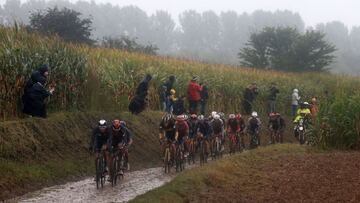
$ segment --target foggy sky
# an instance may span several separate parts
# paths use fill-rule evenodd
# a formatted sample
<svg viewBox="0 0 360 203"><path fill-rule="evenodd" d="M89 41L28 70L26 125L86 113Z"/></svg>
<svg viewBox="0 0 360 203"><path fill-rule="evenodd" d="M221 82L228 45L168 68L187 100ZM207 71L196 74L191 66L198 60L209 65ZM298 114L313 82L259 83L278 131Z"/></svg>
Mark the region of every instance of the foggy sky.
<svg viewBox="0 0 360 203"><path fill-rule="evenodd" d="M240 13L246 12L250 13L256 10L260 9L268 11L284 10L286 9L300 13L307 26L312 26L321 23L337 20L343 22L349 26L360 26L360 0L93 0L98 3L112 3L120 6L135 5L146 11L148 14L152 14L157 10L167 10L173 15L174 19L177 19L179 13L185 10L194 9L198 11L213 10L218 13L229 10L234 10ZM0 0L0 3L4 3L7 0ZM70 0L72 3L78 0ZM92 0L84 0L88 2Z"/></svg>
<svg viewBox="0 0 360 203"><path fill-rule="evenodd" d="M95 2L101 2L103 3L108 2L122 6L131 4L136 5L150 14L160 9L169 11L177 19L178 14L185 10L194 9L198 11L213 10L219 14L221 11L234 10L239 13L248 12L253 12L254 10L261 9L269 11L274 11L278 9L282 10L286 9L300 13L307 26L312 26L318 23L327 22L336 20L344 22L348 26L360 26L360 0L95 0Z"/></svg>

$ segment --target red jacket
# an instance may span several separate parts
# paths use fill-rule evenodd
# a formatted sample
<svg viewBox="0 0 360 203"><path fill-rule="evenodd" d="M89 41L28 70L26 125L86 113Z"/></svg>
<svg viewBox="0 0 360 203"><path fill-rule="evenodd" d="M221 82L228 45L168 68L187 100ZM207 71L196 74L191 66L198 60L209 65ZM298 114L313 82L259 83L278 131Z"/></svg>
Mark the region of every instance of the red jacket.
<svg viewBox="0 0 360 203"><path fill-rule="evenodd" d="M197 83L193 81L191 81L188 86L188 99L191 101L200 101L201 99L200 93L202 89L202 87Z"/></svg>

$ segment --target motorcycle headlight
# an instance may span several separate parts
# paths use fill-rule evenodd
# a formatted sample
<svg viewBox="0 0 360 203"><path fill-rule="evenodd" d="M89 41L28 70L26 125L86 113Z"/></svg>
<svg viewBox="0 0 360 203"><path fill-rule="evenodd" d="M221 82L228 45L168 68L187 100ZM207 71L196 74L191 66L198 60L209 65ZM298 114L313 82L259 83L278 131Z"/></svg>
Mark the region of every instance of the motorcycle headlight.
<svg viewBox="0 0 360 203"><path fill-rule="evenodd" d="M301 130L305 129L303 127L299 127L299 130L303 131Z"/></svg>

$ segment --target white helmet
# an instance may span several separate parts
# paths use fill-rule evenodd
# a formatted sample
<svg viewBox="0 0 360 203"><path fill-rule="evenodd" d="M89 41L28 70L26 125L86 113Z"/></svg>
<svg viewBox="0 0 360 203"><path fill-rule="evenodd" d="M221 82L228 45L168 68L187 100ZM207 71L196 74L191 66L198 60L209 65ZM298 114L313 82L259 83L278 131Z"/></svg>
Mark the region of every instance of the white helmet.
<svg viewBox="0 0 360 203"><path fill-rule="evenodd" d="M295 89L292 91L298 93L300 91L297 89Z"/></svg>
<svg viewBox="0 0 360 203"><path fill-rule="evenodd" d="M214 110L211 114L211 118L212 116L214 119L215 115L217 115L217 112L215 111Z"/></svg>
<svg viewBox="0 0 360 203"><path fill-rule="evenodd" d="M229 117L229 119L234 119L236 117L235 114L230 114Z"/></svg>
<svg viewBox="0 0 360 203"><path fill-rule="evenodd" d="M302 103L305 105L309 105L309 103L307 102Z"/></svg>
<svg viewBox="0 0 360 203"><path fill-rule="evenodd" d="M255 112L252 112L251 116L254 117L258 117L258 113L254 111Z"/></svg>
<svg viewBox="0 0 360 203"><path fill-rule="evenodd" d="M198 115L198 119L201 121L205 119L204 115L200 115L199 117Z"/></svg>
<svg viewBox="0 0 360 203"><path fill-rule="evenodd" d="M220 119L220 115L216 114L213 118L216 120L219 120Z"/></svg>

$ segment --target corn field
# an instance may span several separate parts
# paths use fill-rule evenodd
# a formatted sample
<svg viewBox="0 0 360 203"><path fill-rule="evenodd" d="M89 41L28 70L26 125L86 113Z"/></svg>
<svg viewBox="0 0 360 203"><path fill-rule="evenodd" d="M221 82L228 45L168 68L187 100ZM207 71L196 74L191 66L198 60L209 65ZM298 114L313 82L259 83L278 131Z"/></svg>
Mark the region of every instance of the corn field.
<svg viewBox="0 0 360 203"><path fill-rule="evenodd" d="M29 33L23 28L8 28L0 27L0 88L1 96L0 104L1 110L0 115L2 120L7 120L15 118L21 115L21 97L25 83L32 71L45 62L50 65L50 76L49 84L56 84L56 91L49 101L49 108L52 112L77 110L92 111L126 111L131 96L140 80L148 73L153 76L149 93L149 109L159 109L159 88L169 75L175 75L177 79L175 86L177 92L177 96L186 95L186 87L193 75L200 76L200 81L208 85L210 97L208 103L208 109L226 112L243 112L241 103L243 92L246 86L253 82L257 83L260 91L253 108L261 114L265 114L267 103L268 90L271 83L276 82L280 92L278 96L277 108L280 112L290 114L291 94L293 89L298 88L303 101L310 101L312 96L316 96L323 111L328 108L325 104L336 101L338 97L348 99L357 93L360 88L360 82L359 78L319 73L308 73L298 74L242 68L223 65L209 64L186 60L124 52L112 49L95 48L82 45L66 44L55 37L45 37ZM359 107L359 103L357 99L352 105ZM332 111L332 115L340 112ZM318 138L318 142L326 138ZM328 96L325 91L329 92Z"/></svg>

